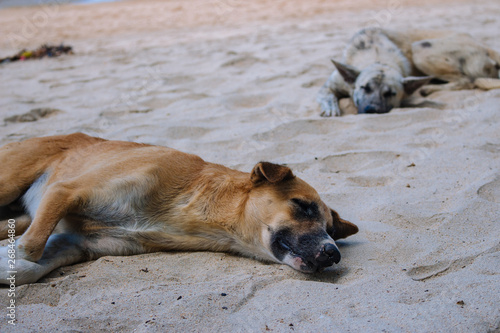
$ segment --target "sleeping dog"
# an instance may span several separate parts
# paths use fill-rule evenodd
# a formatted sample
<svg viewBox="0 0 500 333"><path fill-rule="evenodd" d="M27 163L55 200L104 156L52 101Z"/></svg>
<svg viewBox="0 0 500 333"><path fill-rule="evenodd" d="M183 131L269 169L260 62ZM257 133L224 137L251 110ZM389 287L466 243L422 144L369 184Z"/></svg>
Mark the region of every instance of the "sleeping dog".
<svg viewBox="0 0 500 333"><path fill-rule="evenodd" d="M294 175L288 167L266 162L259 162L249 174L204 161L200 157L164 147L129 142L109 141L77 133L72 135L34 138L0 147L0 206L3 210L0 226L0 239L9 238L12 244L0 249L0 283L9 284L10 271L16 271L16 284L32 283L58 267L110 255L131 255L159 251L179 250L184 251L227 251L262 260L286 264L302 272L310 273L320 271L340 261L340 254L334 240L355 234L358 230L357 226L341 218L321 200L317 192L305 182ZM15 216L13 206L20 204L24 207L24 215ZM23 235L14 242L13 225L15 220L15 235Z"/></svg>
<svg viewBox="0 0 500 333"><path fill-rule="evenodd" d="M448 82L447 84L435 84L422 87L420 92L424 97L438 90L453 90L478 88L487 89L500 88L500 54L480 44L467 34L442 31L416 30L417 31L400 32L377 28L366 28L355 34L344 51L343 62L332 60L336 68L321 89L317 97L323 116L340 116L339 98L351 97L358 113L387 113L393 108L404 106L438 106L431 102L416 104L407 98L419 88L428 83L432 79Z"/></svg>

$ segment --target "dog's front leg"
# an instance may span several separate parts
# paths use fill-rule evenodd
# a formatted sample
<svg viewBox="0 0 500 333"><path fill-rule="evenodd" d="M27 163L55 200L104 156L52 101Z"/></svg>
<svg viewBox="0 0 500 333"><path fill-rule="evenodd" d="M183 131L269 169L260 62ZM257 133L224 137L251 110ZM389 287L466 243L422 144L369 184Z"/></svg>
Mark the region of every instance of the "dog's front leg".
<svg viewBox="0 0 500 333"><path fill-rule="evenodd" d="M49 237L58 223L77 202L82 199L82 196L77 194L75 189L77 186L66 184L56 183L49 186L43 195L32 222L27 230L16 243L17 258L35 262L41 258L46 244Z"/></svg>
<svg viewBox="0 0 500 333"><path fill-rule="evenodd" d="M322 87L318 93L316 101L318 102L320 106L321 112L320 116L325 117L330 117L333 115L338 116L342 115L341 114L337 92L339 91L337 82L339 78L337 71L334 71L327 81Z"/></svg>
<svg viewBox="0 0 500 333"><path fill-rule="evenodd" d="M83 245L85 238L82 236L74 234L59 234L50 236L44 251L42 258L37 262L33 262L18 257L14 251L14 255L8 256L9 247L0 247L0 284L5 284L9 285L12 283L19 285L35 282L53 270L60 267L77 263L86 259Z"/></svg>
<svg viewBox="0 0 500 333"><path fill-rule="evenodd" d="M317 102L320 104L321 112L320 116L325 117L331 117L332 115L339 116L341 115L340 107L339 106L339 102L336 96L331 92L328 93L320 95L318 95Z"/></svg>

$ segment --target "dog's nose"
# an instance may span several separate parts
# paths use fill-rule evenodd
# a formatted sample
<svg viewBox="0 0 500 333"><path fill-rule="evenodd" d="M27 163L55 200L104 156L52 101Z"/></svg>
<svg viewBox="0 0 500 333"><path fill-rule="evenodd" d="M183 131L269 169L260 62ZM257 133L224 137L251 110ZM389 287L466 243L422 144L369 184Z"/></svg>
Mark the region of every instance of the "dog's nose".
<svg viewBox="0 0 500 333"><path fill-rule="evenodd" d="M337 263L336 264L340 262L341 257L340 253L335 245L330 243L326 243L322 248L319 255L316 260L320 266L325 267L331 266L333 263Z"/></svg>
<svg viewBox="0 0 500 333"><path fill-rule="evenodd" d="M369 105L364 108L364 113L378 113L378 109L375 107L371 105Z"/></svg>
<svg viewBox="0 0 500 333"><path fill-rule="evenodd" d="M339 251L336 246L330 243L326 243L328 244L325 244L322 251L330 258L336 263L340 262L340 260L341 256Z"/></svg>

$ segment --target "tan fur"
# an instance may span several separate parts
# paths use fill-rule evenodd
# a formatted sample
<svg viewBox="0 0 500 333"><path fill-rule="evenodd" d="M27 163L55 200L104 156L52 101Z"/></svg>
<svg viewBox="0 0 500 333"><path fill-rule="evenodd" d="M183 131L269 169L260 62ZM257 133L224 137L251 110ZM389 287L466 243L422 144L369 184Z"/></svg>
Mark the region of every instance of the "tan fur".
<svg viewBox="0 0 500 333"><path fill-rule="evenodd" d="M24 229L32 219L31 225L17 242L17 257L21 272L17 284L33 282L53 269L60 266L105 255L123 255L170 250L205 250L234 252L264 260L291 263L275 258L270 241L278 230L291 229L294 235L325 235L318 238L317 248L311 249L324 257L325 244L333 244L333 239L344 238L358 231L355 225L340 218L323 203L314 189L294 175L289 168L265 162L258 163L250 174L203 161L200 157L168 148L128 142L103 140L78 133L71 135L29 139L23 142L8 144L0 149L1 171L0 206L8 206L20 199L24 201L29 217L24 217L19 228ZM315 217L305 221L294 221L299 207L291 198L298 198L319 208ZM310 263L314 269L333 264L328 256L329 264ZM0 282L5 283L5 273L0 266ZM6 237L4 226L0 231L0 236ZM6 219L0 225L6 226ZM302 266L290 265L297 269Z"/></svg>
<svg viewBox="0 0 500 333"><path fill-rule="evenodd" d="M499 83L500 57L499 53L481 44L468 34L450 32L445 35L433 36L420 39L412 43L411 48L413 63L422 73L429 75L449 83L442 85L429 85L421 89L420 93L425 96L437 91L446 90L455 90L479 88L484 89L488 89L497 87ZM496 85L481 85L482 80L487 78L492 82L496 82ZM480 79L477 84L475 83L477 79Z"/></svg>

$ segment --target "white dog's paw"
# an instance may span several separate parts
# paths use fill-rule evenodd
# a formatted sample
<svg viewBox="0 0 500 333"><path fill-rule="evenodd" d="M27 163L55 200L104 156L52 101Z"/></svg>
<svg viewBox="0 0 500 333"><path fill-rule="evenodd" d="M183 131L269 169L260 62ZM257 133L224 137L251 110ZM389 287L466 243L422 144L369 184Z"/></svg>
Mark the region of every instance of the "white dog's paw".
<svg viewBox="0 0 500 333"><path fill-rule="evenodd" d="M336 117L341 116L341 112L339 107L335 108L322 109L322 113L319 115L322 117L330 117L334 116Z"/></svg>
<svg viewBox="0 0 500 333"><path fill-rule="evenodd" d="M420 88L419 92L422 97L426 97L436 92L441 90L445 90L444 85L440 86L436 85L427 85L421 88Z"/></svg>
<svg viewBox="0 0 500 333"><path fill-rule="evenodd" d="M322 109L322 113L319 115L322 117L331 117L333 113L333 110L329 109Z"/></svg>
<svg viewBox="0 0 500 333"><path fill-rule="evenodd" d="M341 115L341 111L339 105L338 106L338 101L330 96L328 96L318 100L321 110L322 111L320 115L322 117L331 117L332 115L336 116L340 116Z"/></svg>
<svg viewBox="0 0 500 333"><path fill-rule="evenodd" d="M4 247L0 247L0 257L3 257L11 259L25 259L30 260L30 259L29 255L27 254L26 253L24 245L23 246L21 242L22 238L15 240L15 242L9 242L9 245L8 245ZM32 261L37 261L35 260L31 260Z"/></svg>
<svg viewBox="0 0 500 333"><path fill-rule="evenodd" d="M15 271L15 249L7 246L3 246L5 247L0 247L0 284L5 284L10 285L9 277L11 273L9 272Z"/></svg>
<svg viewBox="0 0 500 333"><path fill-rule="evenodd" d="M40 273L43 273L43 268L40 264L23 259L18 259L16 251L17 249L12 246L0 247L0 284L9 285L18 285L36 282L41 277Z"/></svg>

